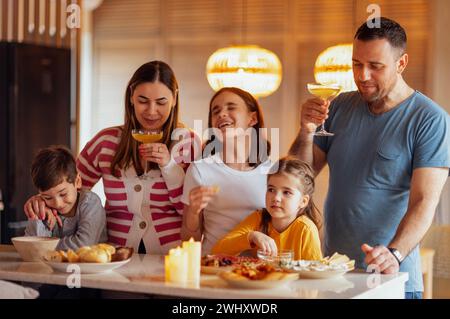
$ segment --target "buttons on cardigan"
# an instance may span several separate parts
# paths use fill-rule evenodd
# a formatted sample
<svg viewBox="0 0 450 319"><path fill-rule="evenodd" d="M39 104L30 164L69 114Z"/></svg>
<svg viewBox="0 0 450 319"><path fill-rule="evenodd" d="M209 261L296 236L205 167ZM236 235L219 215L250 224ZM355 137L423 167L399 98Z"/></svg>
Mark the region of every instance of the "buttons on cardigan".
<svg viewBox="0 0 450 319"><path fill-rule="evenodd" d="M134 189L136 192L140 192L142 190L142 186L138 184L139 185L135 185L134 188Z"/></svg>
<svg viewBox="0 0 450 319"><path fill-rule="evenodd" d="M148 224L144 221L143 221L139 223L139 227L142 229L145 229L147 225Z"/></svg>

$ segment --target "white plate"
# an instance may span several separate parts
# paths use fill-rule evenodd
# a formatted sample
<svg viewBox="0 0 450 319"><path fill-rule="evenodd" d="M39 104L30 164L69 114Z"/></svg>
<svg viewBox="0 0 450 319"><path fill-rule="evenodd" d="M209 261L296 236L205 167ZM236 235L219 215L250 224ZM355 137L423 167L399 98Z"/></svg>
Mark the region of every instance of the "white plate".
<svg viewBox="0 0 450 319"><path fill-rule="evenodd" d="M298 279L298 273L293 273L287 274L283 279L277 280L252 280L240 278L236 278L235 274L228 272L221 272L217 275L227 282L231 286L235 288L254 289L269 289L281 287L289 283Z"/></svg>
<svg viewBox="0 0 450 319"><path fill-rule="evenodd" d="M339 277L350 271L354 270L354 267L350 268L339 266L334 269L324 265L320 261L315 261L303 260L293 261L293 268L290 270L299 274L300 278L319 279L326 279ZM318 265L315 268L314 265Z"/></svg>
<svg viewBox="0 0 450 319"><path fill-rule="evenodd" d="M73 272L73 268L68 269L68 265L76 265L79 267L80 273L85 274L90 274L108 272L120 267L128 263L131 259L132 258L122 261L106 263L77 263L59 262L55 262L43 261L48 265L54 270L61 272L69 273Z"/></svg>

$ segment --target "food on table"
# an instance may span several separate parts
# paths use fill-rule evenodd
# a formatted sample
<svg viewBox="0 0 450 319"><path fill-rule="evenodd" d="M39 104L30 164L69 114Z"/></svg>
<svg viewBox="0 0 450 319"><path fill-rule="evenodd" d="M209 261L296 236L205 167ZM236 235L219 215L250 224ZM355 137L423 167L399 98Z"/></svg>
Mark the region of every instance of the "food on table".
<svg viewBox="0 0 450 319"><path fill-rule="evenodd" d="M278 268L290 268L292 267L292 263L294 256L294 251L292 250L288 250L286 249L278 251L277 255L272 255L262 249L258 249L257 252L257 257L267 263L269 263L273 265Z"/></svg>
<svg viewBox="0 0 450 319"><path fill-rule="evenodd" d="M251 257L239 256L225 255L219 254L217 255L207 255L202 257L201 264L202 266L213 267L223 267L241 265L245 264L250 265L254 265L262 263L259 259Z"/></svg>
<svg viewBox="0 0 450 319"><path fill-rule="evenodd" d="M123 247L119 247L115 250L117 251L113 254L112 253L111 260L112 262L121 261L129 259L133 253L133 248Z"/></svg>
<svg viewBox="0 0 450 319"><path fill-rule="evenodd" d="M62 262L67 261L67 254L63 251L49 251L45 254L44 259L50 262Z"/></svg>
<svg viewBox="0 0 450 319"><path fill-rule="evenodd" d="M68 251L59 250L49 251L44 257L47 261L51 262L88 263L105 263L118 261L122 261L130 258L133 252L133 248L125 247L120 247L116 248L108 244L103 243L95 245L80 247L76 252L71 249L66 250Z"/></svg>
<svg viewBox="0 0 450 319"><path fill-rule="evenodd" d="M111 255L107 250L100 248L96 247L98 248L93 248L89 250L84 251L80 256L80 262L101 263L106 263L111 261Z"/></svg>
<svg viewBox="0 0 450 319"><path fill-rule="evenodd" d="M104 249L112 255L115 253L116 253L117 249L113 246L108 244L102 243L95 245L92 247L96 247Z"/></svg>
<svg viewBox="0 0 450 319"><path fill-rule="evenodd" d="M73 263L79 262L80 260L80 256L72 250L70 248L67 252L67 258L68 262Z"/></svg>
<svg viewBox="0 0 450 319"><path fill-rule="evenodd" d="M355 260L351 260L348 256L337 253L335 253L330 257L326 257L319 261L301 260L294 262L294 270L307 271L331 271L350 270L354 270Z"/></svg>
<svg viewBox="0 0 450 319"><path fill-rule="evenodd" d="M294 275L290 272L282 271L278 270L273 266L269 264L263 263L265 264L260 264L256 266L243 265L237 266L228 274L228 279L243 280L282 280Z"/></svg>

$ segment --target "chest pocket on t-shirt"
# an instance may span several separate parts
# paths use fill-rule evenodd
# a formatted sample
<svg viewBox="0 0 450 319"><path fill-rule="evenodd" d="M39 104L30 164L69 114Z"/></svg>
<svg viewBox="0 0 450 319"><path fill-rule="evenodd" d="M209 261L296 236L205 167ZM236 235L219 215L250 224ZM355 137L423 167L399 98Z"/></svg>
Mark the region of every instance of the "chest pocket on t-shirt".
<svg viewBox="0 0 450 319"><path fill-rule="evenodd" d="M370 175L372 180L371 182L374 186L382 188L397 188L398 181L399 175L399 168L400 148L390 143L380 143L377 149L374 157L372 162Z"/></svg>

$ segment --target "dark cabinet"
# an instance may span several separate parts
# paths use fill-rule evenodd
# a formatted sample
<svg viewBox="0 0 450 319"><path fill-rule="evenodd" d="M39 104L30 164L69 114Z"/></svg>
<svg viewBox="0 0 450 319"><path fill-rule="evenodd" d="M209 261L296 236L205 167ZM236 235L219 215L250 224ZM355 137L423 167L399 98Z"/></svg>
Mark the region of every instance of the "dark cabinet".
<svg viewBox="0 0 450 319"><path fill-rule="evenodd" d="M71 53L69 49L56 48L27 44L8 43L0 42L0 187L4 209L0 212L1 220L1 243L8 243L11 237L23 234L26 218L23 212L23 205L30 196L36 193L30 178L30 167L32 159L38 149L53 144L62 144L70 147L71 135Z"/></svg>

